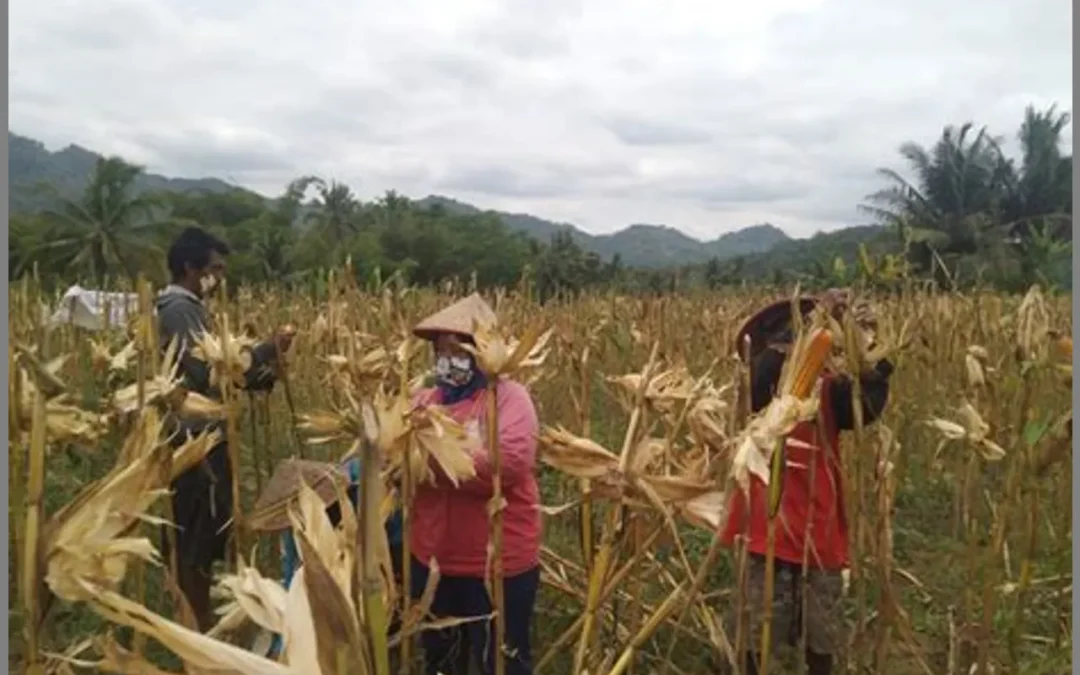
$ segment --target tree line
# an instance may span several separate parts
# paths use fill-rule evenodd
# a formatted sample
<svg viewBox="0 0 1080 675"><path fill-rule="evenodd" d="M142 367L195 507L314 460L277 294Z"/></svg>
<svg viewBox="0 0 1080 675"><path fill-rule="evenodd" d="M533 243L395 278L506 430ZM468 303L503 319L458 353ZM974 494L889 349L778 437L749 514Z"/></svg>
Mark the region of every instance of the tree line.
<svg viewBox="0 0 1080 675"><path fill-rule="evenodd" d="M350 260L355 274L365 279L395 275L408 284L430 285L455 279L482 287L516 285L525 277L541 298L598 289L660 294L702 287L717 288L747 283L786 284L797 280L810 287L859 282L888 286L916 276L954 287L981 282L1014 289L1036 281L1071 288L1072 158L1060 149L1070 117L1053 107L1041 112L1029 107L1017 135L1021 150L1019 158L1007 157L1000 138L972 124L946 127L932 147L907 142L899 151L907 170L879 169L885 186L859 206L882 229L853 228L769 253L665 270L637 270L584 250L565 232L544 243L508 229L494 213L461 213L439 204L414 202L391 190L373 201L362 201L345 183L308 176L295 180L274 200L243 190L140 194L133 187L143 169L118 157L100 158L81 195L70 199L55 193L52 207L36 214L13 214L9 221L10 278L33 272L47 285L87 284L98 286L143 275L158 283L165 281L163 251L179 228L195 223L217 234L231 246L230 274L238 283L303 285Z"/></svg>

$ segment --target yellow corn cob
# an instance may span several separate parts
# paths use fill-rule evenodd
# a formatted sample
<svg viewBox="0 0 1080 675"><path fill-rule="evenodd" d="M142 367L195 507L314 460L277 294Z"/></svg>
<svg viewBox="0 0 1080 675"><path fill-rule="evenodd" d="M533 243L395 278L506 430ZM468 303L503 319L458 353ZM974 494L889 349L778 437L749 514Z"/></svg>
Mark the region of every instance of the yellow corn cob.
<svg viewBox="0 0 1080 675"><path fill-rule="evenodd" d="M821 373L832 346L832 338L828 330L820 327L810 338L809 343L804 353L793 383L791 393L799 399L806 399L810 394L814 385Z"/></svg>

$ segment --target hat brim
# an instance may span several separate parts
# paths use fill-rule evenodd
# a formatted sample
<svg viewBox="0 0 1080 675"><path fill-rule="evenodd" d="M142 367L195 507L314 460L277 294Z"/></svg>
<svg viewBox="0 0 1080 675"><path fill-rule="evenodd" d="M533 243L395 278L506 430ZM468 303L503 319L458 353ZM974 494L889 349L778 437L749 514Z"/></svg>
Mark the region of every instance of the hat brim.
<svg viewBox="0 0 1080 675"><path fill-rule="evenodd" d="M290 528L288 505L296 500L299 493L301 481L314 490L326 507L338 501L339 491L347 489L349 482L347 474L338 466L333 464L292 458L280 464L263 491L247 518L247 525L250 530L260 532L276 532Z"/></svg>
<svg viewBox="0 0 1080 675"><path fill-rule="evenodd" d="M459 338L467 340L474 340L473 335L460 331L444 329L428 328L430 329L413 329L413 335L420 339L431 342L435 342L440 335L453 335Z"/></svg>
<svg viewBox="0 0 1080 675"><path fill-rule="evenodd" d="M770 337L774 335L792 323L792 300L781 300L768 305L757 312L746 320L736 335L735 342L735 350L741 360L745 358L744 345L746 338L750 337L750 357L752 358L764 350ZM808 315L818 305L818 298L810 296L799 297L798 303L803 316Z"/></svg>
<svg viewBox="0 0 1080 675"><path fill-rule="evenodd" d="M494 312L478 293L474 293L436 312L418 323L412 331L416 337L431 341L437 338L439 334L454 334L472 339L477 323L490 324L495 322L495 316Z"/></svg>

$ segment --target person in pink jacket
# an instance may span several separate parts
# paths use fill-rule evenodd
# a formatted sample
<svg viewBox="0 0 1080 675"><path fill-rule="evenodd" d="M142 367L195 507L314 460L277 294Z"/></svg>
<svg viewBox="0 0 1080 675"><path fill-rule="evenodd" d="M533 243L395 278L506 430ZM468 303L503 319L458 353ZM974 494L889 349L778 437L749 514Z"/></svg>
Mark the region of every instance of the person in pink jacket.
<svg viewBox="0 0 1080 675"><path fill-rule="evenodd" d="M419 597L428 580L430 559L436 560L440 576L431 611L436 617L467 617L491 614L492 606L484 584L489 536L488 510L493 491L490 456L482 441L474 456L476 477L456 487L443 477L433 485L425 483L416 489L409 530L411 553L411 594ZM539 556L542 532L539 507L539 492L535 474L538 421L532 398L522 383L500 379L496 389L499 446L502 460L502 488L506 502L503 525L503 555L506 643L503 647L508 675L532 675L530 642L531 622L540 579ZM416 404L440 404L455 419L485 439L487 380L463 344L472 343L474 320L492 321L495 314L479 295L473 294L418 323L413 334L432 343L436 355L435 386L416 393ZM427 675L467 675L472 657L485 675L493 673L495 648L494 621L475 621L450 629L424 632L421 636Z"/></svg>

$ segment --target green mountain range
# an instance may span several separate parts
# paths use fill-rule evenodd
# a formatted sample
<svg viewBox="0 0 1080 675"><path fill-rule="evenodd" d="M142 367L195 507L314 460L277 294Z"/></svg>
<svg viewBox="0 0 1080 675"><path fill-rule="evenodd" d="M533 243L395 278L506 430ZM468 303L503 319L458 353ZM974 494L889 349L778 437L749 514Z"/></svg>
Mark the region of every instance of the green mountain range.
<svg viewBox="0 0 1080 675"><path fill-rule="evenodd" d="M9 132L9 161L10 213L29 213L38 211L49 206L53 199L50 193L41 189L41 184L50 184L62 195L69 198L77 197L83 191L94 168L101 155L76 145L71 145L59 151L49 151L41 142ZM137 181L136 190L141 191L164 191L179 192L200 191L223 192L238 188L223 181L211 178L201 179L170 178L144 172Z"/></svg>
<svg viewBox="0 0 1080 675"><path fill-rule="evenodd" d="M495 212L507 227L545 243L556 233L567 232L584 250L594 252L607 261L617 254L624 265L633 267L660 268L704 263L712 258L727 260L743 256L758 256L774 251L798 251L803 240L793 239L777 227L769 224L754 225L722 235L715 240L701 241L668 226L635 224L611 234L591 235L570 224L553 222L528 214ZM41 142L9 132L9 157L10 213L36 212L49 206L53 197L39 187L43 183L52 184L64 197L75 197L82 191L100 155L74 144L57 151L50 151ZM184 192L197 191L222 192L243 189L215 178L185 179L145 173L138 180L136 190ZM484 211L478 207L443 196L432 195L416 201L420 207L440 207L455 212L470 213ZM867 228L858 228L856 239L861 240Z"/></svg>
<svg viewBox="0 0 1080 675"><path fill-rule="evenodd" d="M722 235L716 240L704 242L689 236L672 227L660 225L635 224L609 235L591 235L567 223L556 223L527 214L496 212L509 229L522 232L541 241L549 241L556 233L565 232L584 250L594 252L607 261L617 254L627 266L660 268L704 262L714 257L722 260L750 254L767 252L778 244L792 240L781 230L769 224L753 226ZM439 205L451 212L476 213L482 211L474 206L441 196L430 196L418 201L422 205Z"/></svg>

